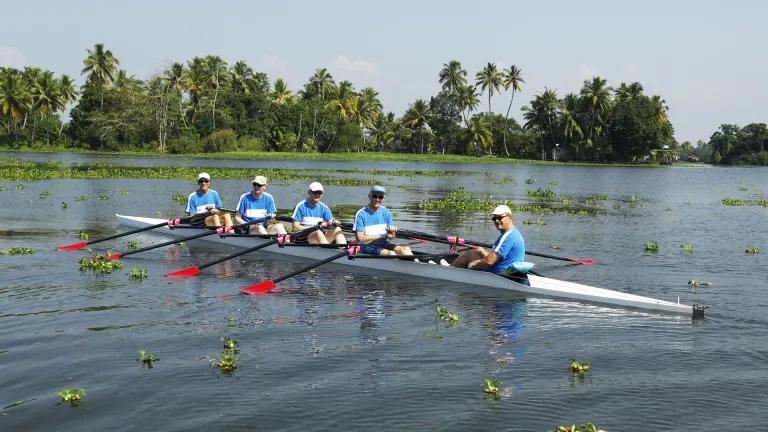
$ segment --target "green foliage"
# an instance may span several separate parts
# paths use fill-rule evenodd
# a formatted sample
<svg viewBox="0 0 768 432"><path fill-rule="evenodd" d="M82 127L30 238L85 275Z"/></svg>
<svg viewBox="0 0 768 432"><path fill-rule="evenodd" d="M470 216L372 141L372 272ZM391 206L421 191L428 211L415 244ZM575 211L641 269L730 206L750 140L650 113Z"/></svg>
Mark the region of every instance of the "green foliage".
<svg viewBox="0 0 768 432"><path fill-rule="evenodd" d="M134 268L129 271L129 278L135 280L139 280L144 279L148 277L148 272L146 269L142 269Z"/></svg>
<svg viewBox="0 0 768 432"><path fill-rule="evenodd" d="M227 337L225 338L221 338L223 344L223 348L225 351L228 350L233 352L237 352L237 348L238 342L231 338Z"/></svg>
<svg viewBox="0 0 768 432"><path fill-rule="evenodd" d="M64 389L56 393L61 399L63 403L67 404L72 407L75 407L79 405L86 394L85 390L81 388L80 389L74 388Z"/></svg>
<svg viewBox="0 0 768 432"><path fill-rule="evenodd" d="M536 180L532 178L528 178L523 181L527 184L532 184L536 182Z"/></svg>
<svg viewBox="0 0 768 432"><path fill-rule="evenodd" d="M718 130L712 134L707 145L712 151L711 161L716 164L739 164L768 165L768 126L764 123L751 123L742 128L732 124L722 124Z"/></svg>
<svg viewBox="0 0 768 432"><path fill-rule="evenodd" d="M605 432L597 426L592 423L584 423L579 426L574 425L570 426L557 426L554 432Z"/></svg>
<svg viewBox="0 0 768 432"><path fill-rule="evenodd" d="M84 201L88 199L89 198L85 195L79 195L74 198L75 201Z"/></svg>
<svg viewBox="0 0 768 432"><path fill-rule="evenodd" d="M436 305L436 313L437 319L441 320L441 321L445 322L448 327L453 327L457 326L460 319L460 317L458 314L450 312L445 308L439 305Z"/></svg>
<svg viewBox="0 0 768 432"><path fill-rule="evenodd" d="M123 268L123 263L118 260L109 260L109 253L103 255L99 255L92 257L85 257L81 259L79 263L81 271L89 270L96 274L109 274L118 269Z"/></svg>
<svg viewBox="0 0 768 432"><path fill-rule="evenodd" d="M108 194L104 193L97 195L97 200L104 201L109 200L110 198Z"/></svg>
<svg viewBox="0 0 768 432"><path fill-rule="evenodd" d="M644 245L644 249L649 252L658 252L658 244L655 242L646 242Z"/></svg>
<svg viewBox="0 0 768 432"><path fill-rule="evenodd" d="M608 200L608 198L607 194L597 194L593 196L592 199L596 200L600 200L604 201Z"/></svg>
<svg viewBox="0 0 768 432"><path fill-rule="evenodd" d="M620 161L635 161L650 153L654 150L661 149L661 145L674 143L673 128L667 119L662 100L662 106L652 98L642 95L617 101L614 105L606 124L606 134L611 142L615 158Z"/></svg>
<svg viewBox="0 0 768 432"><path fill-rule="evenodd" d="M215 153L232 151L237 149L238 138L235 132L230 129L221 129L213 132L203 140L203 151L207 153Z"/></svg>
<svg viewBox="0 0 768 432"><path fill-rule="evenodd" d="M589 372L591 367L591 363L580 362L573 358L570 358L570 364L569 369L572 375L582 376Z"/></svg>
<svg viewBox="0 0 768 432"><path fill-rule="evenodd" d="M556 197L556 193L549 189L542 189L540 188L536 190L526 190L526 196L530 198L546 198L548 199Z"/></svg>
<svg viewBox="0 0 768 432"><path fill-rule="evenodd" d="M0 250L0 255L17 255L30 254L34 253L34 250L30 248L24 247L11 247L13 248L3 249L5 250Z"/></svg>
<svg viewBox="0 0 768 432"><path fill-rule="evenodd" d="M90 239L90 237L89 233L84 231L80 231L77 236L78 238L82 240L86 240L86 241Z"/></svg>
<svg viewBox="0 0 768 432"><path fill-rule="evenodd" d="M686 253L694 253L694 246L689 244L684 244L686 245L681 245L681 250Z"/></svg>
<svg viewBox="0 0 768 432"><path fill-rule="evenodd" d="M502 382L499 380L487 379L483 379L483 392L488 396L494 399L499 399L501 395L501 388Z"/></svg>
<svg viewBox="0 0 768 432"><path fill-rule="evenodd" d="M160 360L152 354L147 352L144 350L138 350L138 356L137 361L141 361L142 365L148 368L153 368L153 363Z"/></svg>
<svg viewBox="0 0 768 432"><path fill-rule="evenodd" d="M48 191L44 191L39 194L40 199L47 199L51 197L52 195L52 193Z"/></svg>
<svg viewBox="0 0 768 432"><path fill-rule="evenodd" d="M60 205L62 209L66 209L70 206L65 202L61 202L61 204Z"/></svg>
<svg viewBox="0 0 768 432"><path fill-rule="evenodd" d="M691 279L688 281L688 285L693 288L704 286L710 286L711 284L712 283L699 281L696 279Z"/></svg>
<svg viewBox="0 0 768 432"><path fill-rule="evenodd" d="M743 206L745 202L741 199L735 198L725 198L723 199L722 200L722 205L725 206Z"/></svg>
<svg viewBox="0 0 768 432"><path fill-rule="evenodd" d="M760 251L761 250L757 247L748 247L745 251L745 253L750 254L758 254Z"/></svg>
<svg viewBox="0 0 768 432"><path fill-rule="evenodd" d="M141 247L142 245L142 243L140 241L136 240L129 240L127 243L127 247L130 249L137 249Z"/></svg>

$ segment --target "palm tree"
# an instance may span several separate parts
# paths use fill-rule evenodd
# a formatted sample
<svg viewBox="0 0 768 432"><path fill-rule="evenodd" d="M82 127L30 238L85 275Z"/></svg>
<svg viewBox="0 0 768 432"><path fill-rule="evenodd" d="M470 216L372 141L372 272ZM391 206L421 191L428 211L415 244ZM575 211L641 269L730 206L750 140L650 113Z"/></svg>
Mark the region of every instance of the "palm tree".
<svg viewBox="0 0 768 432"><path fill-rule="evenodd" d="M480 147L484 150L488 151L489 155L492 155L492 147L490 144L492 143L493 137L490 127L487 120L479 115L477 115L471 119L467 127L468 141L473 150L473 154L477 154L476 148Z"/></svg>
<svg viewBox="0 0 768 432"><path fill-rule="evenodd" d="M41 119L63 108L58 82L51 71L45 71L37 75L34 82L30 86L30 93L32 98L33 124L32 143L35 142L37 119L37 113Z"/></svg>
<svg viewBox="0 0 768 432"><path fill-rule="evenodd" d="M213 92L212 105L212 129L216 130L216 106L218 94L221 85L227 78L227 63L220 56L207 56L205 62L207 77L207 88L208 92Z"/></svg>
<svg viewBox="0 0 768 432"><path fill-rule="evenodd" d="M277 78L274 84L274 89L272 95L272 99L275 103L282 104L288 104L293 102L294 97L291 92L288 88L287 84L282 78Z"/></svg>
<svg viewBox="0 0 768 432"><path fill-rule="evenodd" d="M339 85L335 92L333 92L333 98L325 105L328 109L336 113L339 121L345 120L349 118L353 118L357 115L358 99L357 93L354 91L353 84L349 81L346 80L339 83Z"/></svg>
<svg viewBox="0 0 768 432"><path fill-rule="evenodd" d="M465 126L468 126L468 120L469 114L479 106L479 96L480 96L475 87L469 85L458 87L456 98L456 102L459 108L461 109L465 124Z"/></svg>
<svg viewBox="0 0 768 432"><path fill-rule="evenodd" d="M545 88L545 91L541 94L535 96L531 103L531 108L526 106L521 109L525 112L523 116L526 120L525 127L537 130L543 134L549 131L550 139L554 145L555 136L552 124L552 119L557 117L558 111L560 104L555 91ZM543 140L542 141L542 150L545 151Z"/></svg>
<svg viewBox="0 0 768 432"><path fill-rule="evenodd" d="M103 106L103 89L114 81L116 69L119 64L119 60L112 54L110 50L104 50L104 45L100 43L94 45L94 50L87 49L88 55L83 61L84 67L80 74L88 74L88 80L98 86L101 96L101 106Z"/></svg>
<svg viewBox="0 0 768 432"><path fill-rule="evenodd" d="M418 99L410 106L403 116L402 121L406 127L419 134L421 146L420 152L424 154L424 129L428 127L428 122L431 115L429 104L422 99Z"/></svg>
<svg viewBox="0 0 768 432"><path fill-rule="evenodd" d="M521 85L525 82L521 75L521 71L517 66L513 65L501 72L505 91L511 88L512 92L510 102L505 117L505 126L503 136L503 145L506 156L509 156L509 152L506 145L506 138L508 126L509 115L514 98L515 93L521 91Z"/></svg>
<svg viewBox="0 0 768 432"><path fill-rule="evenodd" d="M202 101L206 91L208 75L206 70L205 61L199 57L194 57L192 60L187 62L188 66L183 79L183 86L189 94L193 109L191 121L194 124L197 113L201 106Z"/></svg>
<svg viewBox="0 0 768 432"><path fill-rule="evenodd" d="M444 64L439 74L439 82L441 83L443 90L452 95L456 94L458 89L467 83L466 79L467 73L462 67L460 62L456 60L452 60Z"/></svg>
<svg viewBox="0 0 768 432"><path fill-rule="evenodd" d="M75 101L79 93L75 86L74 80L66 74L62 75L58 82L61 105L62 105L62 112L66 107L66 106ZM63 131L64 123L62 120L59 129L58 135L60 138Z"/></svg>
<svg viewBox="0 0 768 432"><path fill-rule="evenodd" d="M503 80L502 76L497 69L497 66L493 63L489 62L482 70L476 73L476 86L480 87L482 91L488 91L488 100L489 104L488 109L489 117L492 111L491 106L491 99L494 93L495 92L499 92L503 84Z"/></svg>
<svg viewBox="0 0 768 432"><path fill-rule="evenodd" d="M623 82L614 90L615 100L618 101L624 101L628 100L633 99L643 94L643 86L638 82L634 82L629 85Z"/></svg>
<svg viewBox="0 0 768 432"><path fill-rule="evenodd" d="M230 70L231 85L233 92L243 94L250 94L252 90L254 73L252 68L244 61L240 60L233 65Z"/></svg>
<svg viewBox="0 0 768 432"><path fill-rule="evenodd" d="M654 109L658 123L661 125L668 123L668 118L667 114L668 110L668 106L666 105L666 101L658 95L651 96L651 102L654 108Z"/></svg>
<svg viewBox="0 0 768 432"><path fill-rule="evenodd" d="M319 95L321 101L325 101L327 96L332 93L335 87L335 83L333 78L326 68L318 68L309 80L308 85L308 92L304 93L309 97Z"/></svg>
<svg viewBox="0 0 768 432"><path fill-rule="evenodd" d="M169 69L165 73L165 78L168 82L170 86L177 94L179 106L179 113L182 123L186 129L187 125L185 111L183 107L183 96L186 86L184 65L180 63L173 63Z"/></svg>
<svg viewBox="0 0 768 432"><path fill-rule="evenodd" d="M612 89L606 85L606 80L596 75L592 80L585 80L580 93L581 99L587 108L591 115L591 122L589 130L589 144L594 143L594 136L596 131L598 136L603 133L603 129L602 125L603 119L603 115L607 113L611 103L610 93Z"/></svg>
<svg viewBox="0 0 768 432"><path fill-rule="evenodd" d="M360 124L363 143L363 147L366 147L364 130L372 128L373 124L380 115L382 110L383 106L378 97L378 93L372 87L367 87L362 89L358 98L358 113L357 118Z"/></svg>
<svg viewBox="0 0 768 432"><path fill-rule="evenodd" d="M561 105L561 132L567 144L568 139L573 143L576 150L576 160L579 160L579 144L584 135L579 121L579 101L577 96L572 93L568 93L563 99ZM577 140L573 139L577 136Z"/></svg>
<svg viewBox="0 0 768 432"><path fill-rule="evenodd" d="M30 108L32 101L26 84L21 75L17 70L8 68L0 68L0 114L8 117L8 127L9 131L15 131L18 124L26 114Z"/></svg>

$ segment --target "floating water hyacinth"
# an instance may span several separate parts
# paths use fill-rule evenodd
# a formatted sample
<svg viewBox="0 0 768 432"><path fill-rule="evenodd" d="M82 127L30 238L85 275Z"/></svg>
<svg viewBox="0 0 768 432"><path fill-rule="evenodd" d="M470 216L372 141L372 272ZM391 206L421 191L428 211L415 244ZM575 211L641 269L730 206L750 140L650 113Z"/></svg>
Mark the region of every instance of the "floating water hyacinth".
<svg viewBox="0 0 768 432"><path fill-rule="evenodd" d="M702 286L709 286L712 284L708 282L703 282L699 281L696 279L691 279L688 281L688 285L694 288Z"/></svg>
<svg viewBox="0 0 768 432"><path fill-rule="evenodd" d="M500 390L502 382L499 380L487 379L483 379L483 392L487 395L494 399L500 399Z"/></svg>
<svg viewBox="0 0 768 432"><path fill-rule="evenodd" d="M56 393L61 397L63 403L70 405L71 407L75 407L79 405L86 394L85 389L77 389L74 388L70 389L64 389Z"/></svg>
<svg viewBox="0 0 768 432"><path fill-rule="evenodd" d="M761 250L757 247L748 247L745 251L745 253L750 254L758 254L760 251Z"/></svg>
<svg viewBox="0 0 768 432"><path fill-rule="evenodd" d="M138 350L138 356L137 361L141 361L142 365L148 368L153 368L153 363L160 360L153 355L154 354L148 353L144 350Z"/></svg>
<svg viewBox="0 0 768 432"><path fill-rule="evenodd" d="M142 269L134 268L129 271L129 278L132 279L144 279L148 277L148 272L146 269Z"/></svg>
<svg viewBox="0 0 768 432"><path fill-rule="evenodd" d="M85 257L80 260L80 270L83 271L90 270L97 274L109 274L118 269L123 268L123 263L118 260L110 260L109 257L110 253L103 255L99 255L92 257Z"/></svg>
<svg viewBox="0 0 768 432"><path fill-rule="evenodd" d="M40 199L47 199L51 197L52 195L52 193L48 191L44 191L39 194Z"/></svg>
<svg viewBox="0 0 768 432"><path fill-rule="evenodd" d="M62 209L66 209L70 206L65 202L61 202L61 204L60 205Z"/></svg>
<svg viewBox="0 0 768 432"><path fill-rule="evenodd" d="M89 198L85 195L81 195L74 197L74 200L77 201L84 201L88 199Z"/></svg>
<svg viewBox="0 0 768 432"><path fill-rule="evenodd" d="M532 184L536 182L536 180L532 178L527 178L529 179L525 179L525 183L528 184Z"/></svg>
<svg viewBox="0 0 768 432"><path fill-rule="evenodd" d="M233 352L237 352L237 346L239 343L235 340L231 338L227 337L221 339L223 344L223 348L225 351L228 350Z"/></svg>
<svg viewBox="0 0 768 432"><path fill-rule="evenodd" d="M658 244L655 242L648 242L644 244L644 249L649 252L658 252Z"/></svg>
<svg viewBox="0 0 768 432"><path fill-rule="evenodd" d="M15 247L6 249L0 251L0 255L19 255L30 254L34 253L34 250L30 248L24 247Z"/></svg>
<svg viewBox="0 0 768 432"><path fill-rule="evenodd" d="M179 204L186 204L186 203L188 199L188 195L180 194L172 194L172 201L173 201Z"/></svg>
<svg viewBox="0 0 768 432"><path fill-rule="evenodd" d="M687 245L681 245L681 248L683 252L688 253L694 253L694 249L693 245L685 244Z"/></svg>
<svg viewBox="0 0 768 432"><path fill-rule="evenodd" d="M530 198L552 198L556 197L556 193L549 189L542 189L540 188L536 190L526 190L526 195Z"/></svg>
<svg viewBox="0 0 768 432"><path fill-rule="evenodd" d="M597 426L591 423L584 423L579 426L574 425L570 426L557 426L554 432L608 432L601 429Z"/></svg>
<svg viewBox="0 0 768 432"><path fill-rule="evenodd" d="M106 201L104 200L109 200L110 198L108 194L100 194L97 196L97 200Z"/></svg>
<svg viewBox="0 0 768 432"><path fill-rule="evenodd" d="M458 324L460 317L458 314L450 312L447 308L437 305L436 308L436 314L438 319L442 321L446 322L449 327L452 327Z"/></svg>
<svg viewBox="0 0 768 432"><path fill-rule="evenodd" d="M88 233L84 231L80 231L78 234L78 238L82 240L89 240L90 237Z"/></svg>
<svg viewBox="0 0 768 432"><path fill-rule="evenodd" d="M744 201L742 199L734 198L725 198L721 200L723 206L742 206L744 205Z"/></svg>
<svg viewBox="0 0 768 432"><path fill-rule="evenodd" d="M227 375L231 375L234 371L238 369L237 361L239 358L239 354L232 351L226 350L219 354L219 360L211 363L218 367L221 372Z"/></svg>
<svg viewBox="0 0 768 432"><path fill-rule="evenodd" d="M570 366L569 368L572 374L577 375L583 375L590 371L591 363L580 362L573 358L570 358Z"/></svg>
<svg viewBox="0 0 768 432"><path fill-rule="evenodd" d="M142 245L143 244L139 241L137 240L131 240L127 242L127 247L130 249L137 249L141 247Z"/></svg>

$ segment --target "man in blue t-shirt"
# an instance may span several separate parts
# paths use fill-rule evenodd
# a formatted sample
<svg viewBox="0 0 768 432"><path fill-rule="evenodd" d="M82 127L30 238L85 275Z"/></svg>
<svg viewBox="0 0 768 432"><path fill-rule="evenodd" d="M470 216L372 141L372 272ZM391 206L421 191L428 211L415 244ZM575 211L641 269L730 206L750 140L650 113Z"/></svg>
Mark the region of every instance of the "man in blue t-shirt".
<svg viewBox="0 0 768 432"><path fill-rule="evenodd" d="M518 229L514 226L511 209L505 205L498 205L491 214L491 218L496 228L500 233L494 243L491 251L481 248L474 249L461 255L452 262L450 266L489 271L501 275L505 270L514 268L513 263L524 260L525 250L525 243L522 235Z"/></svg>
<svg viewBox="0 0 768 432"><path fill-rule="evenodd" d="M311 244L328 244L333 243L342 245L346 245L346 240L337 220L335 220L329 207L320 201L324 191L322 184L318 182L314 182L309 185L307 198L296 204L292 217L293 219L293 231L297 232L307 228L320 225L320 229L312 232L307 236L307 241Z"/></svg>
<svg viewBox="0 0 768 432"><path fill-rule="evenodd" d="M353 228L362 253L373 255L414 255L408 246L397 246L388 241L395 238L397 229L393 224L391 212L385 207L381 205L386 195L386 189L381 186L373 186L368 195L369 204L361 209L356 213Z"/></svg>
<svg viewBox="0 0 768 432"><path fill-rule="evenodd" d="M187 213L191 215L206 213L212 213L205 220L205 224L209 226L220 226L223 218L225 226L232 226L232 220L230 215L225 212L219 212L222 205L219 195L215 190L209 189L210 185L210 174L203 172L197 176L198 189L189 195L186 210Z"/></svg>
<svg viewBox="0 0 768 432"><path fill-rule="evenodd" d="M277 211L274 199L271 194L266 192L267 181L266 177L258 175L253 178L251 191L242 195L239 200L236 208L239 214L236 217L236 222L240 224L258 219L267 218L273 220ZM260 234L287 234L283 224L278 222L268 226L266 221L254 224L249 226L251 233Z"/></svg>

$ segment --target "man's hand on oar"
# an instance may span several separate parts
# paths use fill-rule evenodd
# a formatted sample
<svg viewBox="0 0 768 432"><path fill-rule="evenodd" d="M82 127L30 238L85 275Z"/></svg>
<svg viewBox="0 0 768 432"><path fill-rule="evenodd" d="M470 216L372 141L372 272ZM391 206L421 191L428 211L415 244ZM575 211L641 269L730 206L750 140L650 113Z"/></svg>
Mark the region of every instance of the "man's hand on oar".
<svg viewBox="0 0 768 432"><path fill-rule="evenodd" d="M353 256L359 252L360 248L359 246L351 246L344 251L333 255L323 260L272 280L266 280L240 289L241 292L252 295L265 294L274 289L277 283L285 280L323 265L340 258L347 256Z"/></svg>
<svg viewBox="0 0 768 432"><path fill-rule="evenodd" d="M274 239L261 244L224 257L199 266L194 266L165 274L166 277L176 278L193 277L199 274L201 270L208 267L240 256L275 244L288 242L292 238L301 239L305 238L310 233L318 229L319 225L317 226L310 227L296 233L292 234L279 235Z"/></svg>
<svg viewBox="0 0 768 432"><path fill-rule="evenodd" d="M167 226L171 227L175 225L186 223L194 220L198 220L208 214L206 213L200 213L202 214L188 216L183 218L179 218L171 219L165 222L145 227L132 230L122 233L94 240L86 241L63 246L58 246L55 250L66 251L75 251L84 249L89 245L122 237L146 231L153 229Z"/></svg>

